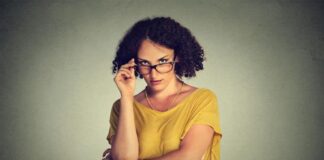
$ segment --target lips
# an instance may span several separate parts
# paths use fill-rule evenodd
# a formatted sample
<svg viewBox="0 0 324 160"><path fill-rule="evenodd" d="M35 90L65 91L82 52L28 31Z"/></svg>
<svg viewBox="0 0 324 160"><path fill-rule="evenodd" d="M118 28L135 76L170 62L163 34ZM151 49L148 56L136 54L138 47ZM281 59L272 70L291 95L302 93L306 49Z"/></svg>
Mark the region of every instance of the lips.
<svg viewBox="0 0 324 160"><path fill-rule="evenodd" d="M150 82L153 84L157 84L161 82L163 80L151 80Z"/></svg>

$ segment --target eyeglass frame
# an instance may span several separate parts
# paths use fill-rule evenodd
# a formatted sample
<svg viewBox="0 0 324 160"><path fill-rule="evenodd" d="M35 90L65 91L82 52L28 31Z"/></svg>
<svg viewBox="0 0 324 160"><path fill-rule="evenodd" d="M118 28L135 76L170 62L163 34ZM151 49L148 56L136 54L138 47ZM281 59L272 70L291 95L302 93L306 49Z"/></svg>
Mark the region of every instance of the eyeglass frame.
<svg viewBox="0 0 324 160"><path fill-rule="evenodd" d="M159 73L168 73L168 72L172 71L173 67L174 69L174 64L178 63L176 62L178 61L170 61L172 62L168 62L154 65L142 65L137 63L136 66L133 67L136 68L136 72L142 75L146 75L151 73L152 71L152 69L154 69ZM170 70L171 71L166 72L161 72L157 70L157 66L162 65L164 64L171 64L172 66ZM138 67L140 66L144 66L149 68L149 72L147 74L143 74L138 71Z"/></svg>

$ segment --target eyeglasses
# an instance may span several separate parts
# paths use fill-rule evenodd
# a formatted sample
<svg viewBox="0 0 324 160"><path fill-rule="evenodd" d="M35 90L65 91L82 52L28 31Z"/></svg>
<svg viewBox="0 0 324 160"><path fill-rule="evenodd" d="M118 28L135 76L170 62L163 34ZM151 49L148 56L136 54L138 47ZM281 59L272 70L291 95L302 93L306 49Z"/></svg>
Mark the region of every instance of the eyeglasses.
<svg viewBox="0 0 324 160"><path fill-rule="evenodd" d="M136 67L136 71L141 74L144 75L150 74L152 70L153 69L154 69L158 72L161 73L165 73L170 72L173 68L173 67L176 62L172 61L173 62L169 62L153 65L149 65L137 64Z"/></svg>

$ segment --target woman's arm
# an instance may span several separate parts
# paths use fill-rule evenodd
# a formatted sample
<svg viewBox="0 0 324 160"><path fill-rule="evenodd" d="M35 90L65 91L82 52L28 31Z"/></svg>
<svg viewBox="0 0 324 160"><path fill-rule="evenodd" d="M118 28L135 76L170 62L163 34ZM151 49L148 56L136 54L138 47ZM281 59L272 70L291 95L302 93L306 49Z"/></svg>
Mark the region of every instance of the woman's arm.
<svg viewBox="0 0 324 160"><path fill-rule="evenodd" d="M112 144L112 148L111 152L114 160L137 160L138 158L139 149L134 117L133 103L134 99L133 95L134 95L136 77L135 76L135 71L134 66L136 66L134 57L125 64L120 67L114 79L115 82L120 92L121 96L120 100L118 122L116 131L116 135Z"/></svg>
<svg viewBox="0 0 324 160"><path fill-rule="evenodd" d="M138 158L138 140L136 132L134 117L133 104L133 96L122 96L120 100L120 111L117 130L115 137L114 135L114 139L112 142L112 146L111 150L113 159L116 160L137 160Z"/></svg>
<svg viewBox="0 0 324 160"><path fill-rule="evenodd" d="M210 126L206 125L193 125L189 130L186 135L182 141L178 150L172 151L160 157L154 158L148 160L201 160L205 152L207 151L208 147L212 142L214 133L213 129Z"/></svg>

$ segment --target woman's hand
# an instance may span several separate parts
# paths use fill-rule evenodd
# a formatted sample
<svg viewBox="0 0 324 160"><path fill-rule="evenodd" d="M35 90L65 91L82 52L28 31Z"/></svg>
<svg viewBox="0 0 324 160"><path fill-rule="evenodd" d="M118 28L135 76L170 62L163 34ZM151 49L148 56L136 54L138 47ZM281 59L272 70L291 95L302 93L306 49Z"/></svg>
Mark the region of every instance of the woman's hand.
<svg viewBox="0 0 324 160"><path fill-rule="evenodd" d="M127 63L121 66L116 75L114 79L115 82L119 90L121 95L129 96L133 96L135 89L136 80L135 75L135 68L136 64L135 63L134 58Z"/></svg>

